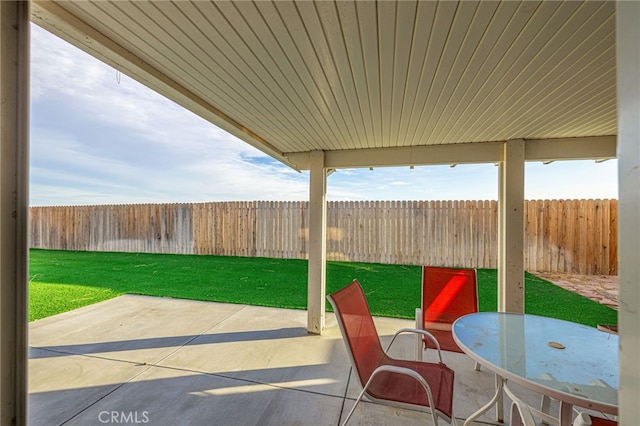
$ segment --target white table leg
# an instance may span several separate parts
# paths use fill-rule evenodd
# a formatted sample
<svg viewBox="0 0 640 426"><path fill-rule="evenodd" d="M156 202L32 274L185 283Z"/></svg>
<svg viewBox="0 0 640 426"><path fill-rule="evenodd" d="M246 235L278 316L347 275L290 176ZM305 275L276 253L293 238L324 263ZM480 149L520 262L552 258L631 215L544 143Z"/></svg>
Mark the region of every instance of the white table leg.
<svg viewBox="0 0 640 426"><path fill-rule="evenodd" d="M494 405L496 405L497 416L498 418L498 422L503 422L503 388L505 380L501 376L496 375L496 381L495 385L496 391L494 395L489 402L484 405L477 411L467 418L463 424L463 426L469 426L475 419L479 417L490 409Z"/></svg>
<svg viewBox="0 0 640 426"><path fill-rule="evenodd" d="M495 385L497 398L496 403L496 418L497 422L502 423L504 422L504 394L502 390L505 380L497 374L495 376Z"/></svg>
<svg viewBox="0 0 640 426"><path fill-rule="evenodd" d="M559 422L559 418L554 417L547 413L537 409L527 404L531 413L534 418L539 418L541 422L540 425L549 425L560 426ZM514 401L519 399L509 388L506 382L503 387L503 392L507 395ZM566 426L571 426L570 423Z"/></svg>
<svg viewBox="0 0 640 426"><path fill-rule="evenodd" d="M559 414L559 426L571 426L573 418L573 405L563 401L560 401Z"/></svg>
<svg viewBox="0 0 640 426"><path fill-rule="evenodd" d="M540 410L543 413L549 413L550 411L550 407L551 399L550 397L546 395L542 395L541 399L541 403ZM545 421L544 421L540 424L543 426L547 426L549 424Z"/></svg>

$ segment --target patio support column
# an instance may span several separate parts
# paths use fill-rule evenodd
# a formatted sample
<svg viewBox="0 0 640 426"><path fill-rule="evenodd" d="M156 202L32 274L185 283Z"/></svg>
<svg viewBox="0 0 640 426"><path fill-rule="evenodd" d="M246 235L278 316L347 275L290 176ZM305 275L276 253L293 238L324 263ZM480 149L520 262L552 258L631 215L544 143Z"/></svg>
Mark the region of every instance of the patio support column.
<svg viewBox="0 0 640 426"><path fill-rule="evenodd" d="M325 156L323 150L312 151L310 157L310 189L309 220L308 301L308 333L321 334L325 326L326 284L326 188L327 175L325 164Z"/></svg>
<svg viewBox="0 0 640 426"><path fill-rule="evenodd" d="M640 417L640 406L637 401L640 396L640 365L637 355L640 351L640 263L638 258L640 251L640 120L640 50L637 45L640 38L640 2L616 2L616 40L618 135L617 155L618 159L619 204L618 213L619 225L618 229L619 293L620 304L618 313L620 344L619 358L620 362L619 423L623 425L637 424Z"/></svg>
<svg viewBox="0 0 640 426"><path fill-rule="evenodd" d="M511 140L504 143L503 160L499 165L498 217L499 243L498 266L498 311L524 313L524 178L525 142L521 140Z"/></svg>
<svg viewBox="0 0 640 426"><path fill-rule="evenodd" d="M26 379L27 359L27 325L28 244L27 237L28 211L28 141L29 119L29 29L30 25L29 2L19 1L0 1L0 349L0 426L23 425L27 423L27 383Z"/></svg>

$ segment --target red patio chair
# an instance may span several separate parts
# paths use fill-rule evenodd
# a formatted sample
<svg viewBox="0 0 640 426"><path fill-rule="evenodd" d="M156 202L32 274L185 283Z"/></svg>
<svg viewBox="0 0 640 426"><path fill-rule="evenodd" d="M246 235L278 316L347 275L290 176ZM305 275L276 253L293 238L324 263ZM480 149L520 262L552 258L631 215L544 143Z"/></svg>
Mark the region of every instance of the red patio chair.
<svg viewBox="0 0 640 426"><path fill-rule="evenodd" d="M457 318L470 313L478 312L478 298L476 273L475 269L466 269L423 266L421 308L416 309L416 328L425 330L434 335L440 344L442 350L461 353L463 352L454 341L451 330L452 324ZM417 359L422 359L422 345L426 349L431 345L430 340L418 337L416 352ZM476 362L476 369L480 368Z"/></svg>
<svg viewBox="0 0 640 426"><path fill-rule="evenodd" d="M428 333L421 330L401 329L393 337L386 350L383 349L364 294L359 282L355 279L351 284L327 297L333 307L352 365L363 388L351 410L346 417L343 426L348 421L363 396L375 402L387 405L413 409L431 413L435 425L438 425L438 416L455 425L455 418L452 411L453 400L454 372L443 363L438 349L440 362L436 363L394 359L386 353L398 335L405 332L416 332L436 340Z"/></svg>

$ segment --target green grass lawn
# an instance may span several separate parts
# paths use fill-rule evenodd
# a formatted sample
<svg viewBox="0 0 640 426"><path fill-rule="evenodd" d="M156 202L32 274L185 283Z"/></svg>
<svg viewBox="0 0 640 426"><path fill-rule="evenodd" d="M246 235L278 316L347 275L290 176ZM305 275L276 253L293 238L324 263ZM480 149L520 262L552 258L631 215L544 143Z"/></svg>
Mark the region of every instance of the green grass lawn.
<svg viewBox="0 0 640 426"><path fill-rule="evenodd" d="M29 321L42 318L75 309L115 297L121 294L108 288L103 288L72 284L47 283L31 281L29 288Z"/></svg>
<svg viewBox="0 0 640 426"><path fill-rule="evenodd" d="M30 320L34 320L117 296L124 293L300 309L306 309L307 297L307 260L185 255L60 251L31 249L30 254ZM413 318L415 309L420 303L421 267L415 266L336 262L327 262L327 293L335 291L356 279L363 284L373 315L405 318ZM525 306L528 313L564 319L593 326L599 323L617 323L617 311L570 292L532 275L526 274ZM481 311L495 311L497 307L497 270L478 269L478 288Z"/></svg>

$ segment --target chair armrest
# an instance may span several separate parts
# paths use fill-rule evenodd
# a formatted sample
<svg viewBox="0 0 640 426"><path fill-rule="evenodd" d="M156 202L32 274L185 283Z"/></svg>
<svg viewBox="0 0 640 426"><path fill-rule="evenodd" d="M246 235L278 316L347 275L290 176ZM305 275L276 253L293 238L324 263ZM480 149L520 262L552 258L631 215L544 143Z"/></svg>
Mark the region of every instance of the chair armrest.
<svg viewBox="0 0 640 426"><path fill-rule="evenodd" d="M408 328L402 328L395 333L390 342L385 350L386 354L397 337L397 336L403 333L410 333L419 334L424 336L434 342L438 353L439 362L442 363L442 359L440 346L438 341L434 335L424 330Z"/></svg>

